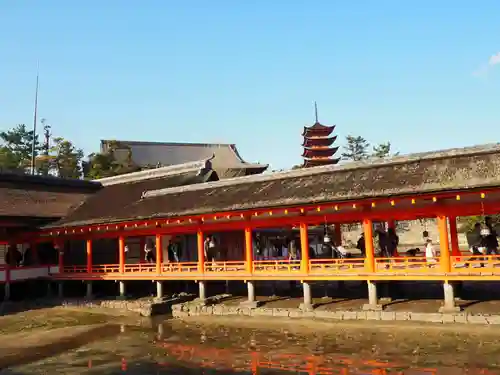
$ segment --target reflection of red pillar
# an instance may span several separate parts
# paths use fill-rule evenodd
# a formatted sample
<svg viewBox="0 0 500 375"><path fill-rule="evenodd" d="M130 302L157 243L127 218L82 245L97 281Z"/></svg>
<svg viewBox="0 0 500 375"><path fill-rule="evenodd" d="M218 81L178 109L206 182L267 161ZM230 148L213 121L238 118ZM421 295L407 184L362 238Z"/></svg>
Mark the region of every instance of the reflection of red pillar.
<svg viewBox="0 0 500 375"><path fill-rule="evenodd" d="M126 371L127 369L127 363L125 358L122 358L121 361L121 369L122 371Z"/></svg>
<svg viewBox="0 0 500 375"><path fill-rule="evenodd" d="M257 375L258 373L258 364L259 366L258 353L256 352L252 352L251 355L252 360L251 363L251 369L252 375Z"/></svg>

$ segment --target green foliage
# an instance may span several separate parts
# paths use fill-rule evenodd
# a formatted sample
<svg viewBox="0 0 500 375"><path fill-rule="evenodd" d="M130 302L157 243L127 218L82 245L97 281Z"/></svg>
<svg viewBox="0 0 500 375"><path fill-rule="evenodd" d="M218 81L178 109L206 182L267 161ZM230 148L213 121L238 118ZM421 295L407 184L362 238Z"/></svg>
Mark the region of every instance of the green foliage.
<svg viewBox="0 0 500 375"><path fill-rule="evenodd" d="M83 164L83 170L85 178L92 179L97 179L115 176L117 175L139 171L142 169L132 161L132 154L130 148L122 145L117 142L111 142L108 146L106 152L102 153L94 153L88 156L88 161Z"/></svg>
<svg viewBox="0 0 500 375"><path fill-rule="evenodd" d="M391 144L392 143L388 142L386 143L382 143L376 146L373 146L373 151L372 156L378 158L384 158L390 156L391 150Z"/></svg>
<svg viewBox="0 0 500 375"><path fill-rule="evenodd" d="M360 136L356 136L348 135L346 138L346 144L344 147L344 151L341 156L344 160L359 161L368 158L368 151L369 145L368 141L364 138Z"/></svg>
<svg viewBox="0 0 500 375"><path fill-rule="evenodd" d="M462 233L466 233L472 230L473 229L475 224L479 222L480 223L484 223L484 216L468 216L466 217L459 217L458 220L459 228L458 226L458 231ZM500 214L496 214L498 215L489 215L487 216L491 217L493 226L497 227L500 223Z"/></svg>
<svg viewBox="0 0 500 375"><path fill-rule="evenodd" d="M32 146L34 136L32 130L29 131L24 124L20 124L9 130L0 132L1 151L0 152L0 170L6 171L21 172L26 171L31 166ZM37 156L40 150L40 146L37 134L35 137L35 156Z"/></svg>
<svg viewBox="0 0 500 375"><path fill-rule="evenodd" d="M54 139L54 146L52 149L54 153L53 163L53 167L57 175L62 178L73 179L77 179L82 177L82 160L84 156L83 150L76 148L71 141L66 140L63 138L59 137Z"/></svg>

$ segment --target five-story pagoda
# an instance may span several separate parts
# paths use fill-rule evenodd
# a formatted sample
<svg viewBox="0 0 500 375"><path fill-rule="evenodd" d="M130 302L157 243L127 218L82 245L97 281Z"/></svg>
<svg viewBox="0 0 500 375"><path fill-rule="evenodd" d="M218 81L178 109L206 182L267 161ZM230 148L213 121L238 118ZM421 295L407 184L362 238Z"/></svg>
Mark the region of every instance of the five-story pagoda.
<svg viewBox="0 0 500 375"><path fill-rule="evenodd" d="M302 145L304 149L302 156L304 160L303 168L326 165L337 164L341 158L333 158L339 147L331 147L338 136L332 136L335 126L328 126L321 124L318 120L317 106L315 102L315 123L309 127L305 126L302 134L304 140Z"/></svg>

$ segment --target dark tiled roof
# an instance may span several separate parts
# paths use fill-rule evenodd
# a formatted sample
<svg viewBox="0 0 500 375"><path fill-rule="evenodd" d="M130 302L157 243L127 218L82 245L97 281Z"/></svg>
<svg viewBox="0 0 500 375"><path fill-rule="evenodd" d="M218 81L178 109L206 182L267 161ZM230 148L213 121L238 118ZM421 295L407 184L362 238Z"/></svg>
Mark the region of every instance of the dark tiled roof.
<svg viewBox="0 0 500 375"><path fill-rule="evenodd" d="M303 131L302 136L306 137L306 138L314 134L318 134L327 135L331 134L334 130L336 126L336 125L329 126L316 122L312 126L306 127L308 126L304 126L304 130Z"/></svg>
<svg viewBox="0 0 500 375"><path fill-rule="evenodd" d="M140 200L140 194L132 186L120 188L120 204L109 203L118 196L110 191L99 194L109 194L106 199L97 200L97 196L87 201L85 210L79 210L65 219L63 223L69 226L89 223L101 223L160 217L170 217L228 211L348 200L402 195L416 193L427 193L500 186L500 144L490 145L397 157L385 160L377 159L341 165L302 169L266 175L259 175L148 192ZM147 187L152 190L156 187L152 184Z"/></svg>
<svg viewBox="0 0 500 375"><path fill-rule="evenodd" d="M70 210L77 206L89 196L96 192L102 186L98 183L79 180L68 180L51 177L9 174L0 174L0 216L34 218L49 218L56 219L67 215Z"/></svg>
<svg viewBox="0 0 500 375"><path fill-rule="evenodd" d="M149 165L154 166L159 163L164 166L184 164L185 163L207 159L212 159L212 166L221 178L261 173L267 169L268 165L249 163L243 160L234 144L216 144L153 142L131 141L117 141L101 140L101 151L106 151L107 145L111 142L115 142L119 145L130 148L132 160L139 166L144 167ZM226 173L226 170L236 170L240 170L235 173Z"/></svg>
<svg viewBox="0 0 500 375"><path fill-rule="evenodd" d="M147 191L200 183L208 181L213 181L218 179L217 174L211 169L209 161L195 162L132 173L124 175L97 180L104 186L98 193L90 197L67 217L51 225L55 227L65 225L70 222L82 222L93 221L94 218L99 218L99 221L112 221L115 216L127 216L130 209L130 204L141 200L142 195Z"/></svg>
<svg viewBox="0 0 500 375"><path fill-rule="evenodd" d="M313 159L306 159L308 158L304 159L303 167L306 168L316 167L321 166L334 165L339 163L340 159L341 158L337 158L319 159L321 158Z"/></svg>

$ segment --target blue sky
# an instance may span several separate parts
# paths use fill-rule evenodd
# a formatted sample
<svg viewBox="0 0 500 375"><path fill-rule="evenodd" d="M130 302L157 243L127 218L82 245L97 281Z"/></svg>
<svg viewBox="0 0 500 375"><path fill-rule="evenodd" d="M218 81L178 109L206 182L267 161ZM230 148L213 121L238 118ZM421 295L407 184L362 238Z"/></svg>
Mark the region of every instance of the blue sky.
<svg viewBox="0 0 500 375"><path fill-rule="evenodd" d="M273 168L284 168L300 162L302 126L314 122L313 100L318 102L320 122L337 125L339 140L349 134L362 135L373 143L390 140L396 149L403 153L470 145L497 141L500 128L500 54L500 4L499 0L421 0L417 1L385 0L332 1L294 0L213 1L109 0L64 1L2 0L0 4L0 124L2 130L18 123L32 124L34 84L38 59L41 73L39 115L47 119L56 134L74 141L87 152L96 151L102 138L159 141L236 143L245 160L271 163Z"/></svg>

